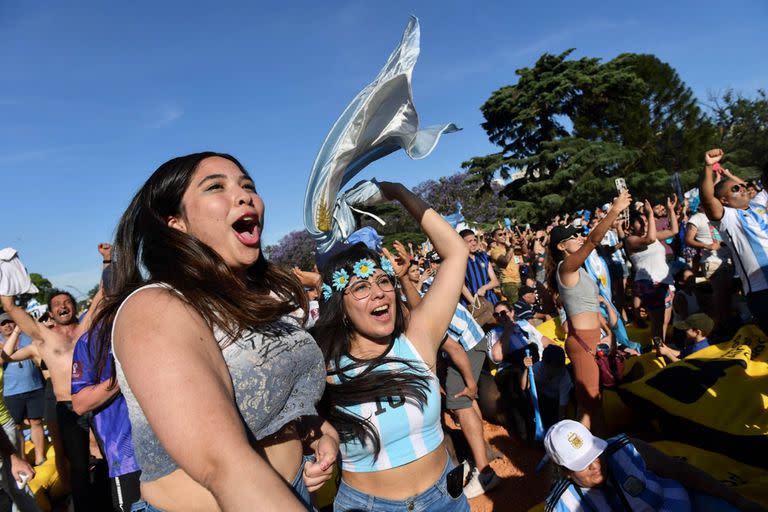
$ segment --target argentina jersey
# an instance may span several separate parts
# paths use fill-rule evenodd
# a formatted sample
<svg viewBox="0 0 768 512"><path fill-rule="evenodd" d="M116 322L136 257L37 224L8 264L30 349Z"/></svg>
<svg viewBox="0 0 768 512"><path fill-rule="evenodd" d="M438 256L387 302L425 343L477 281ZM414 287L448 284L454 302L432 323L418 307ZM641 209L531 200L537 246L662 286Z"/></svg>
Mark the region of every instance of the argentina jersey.
<svg viewBox="0 0 768 512"><path fill-rule="evenodd" d="M768 219L751 208L744 210L728 207L724 207L723 217L719 222L719 230L727 239L732 248L733 260L742 279L743 290L745 294L768 289Z"/></svg>
<svg viewBox="0 0 768 512"><path fill-rule="evenodd" d="M459 303L452 318L446 334L453 338L461 344L465 351L468 351L475 347L483 338L485 334L482 328L467 309Z"/></svg>
<svg viewBox="0 0 768 512"><path fill-rule="evenodd" d="M443 433L440 423L440 411L441 403L437 378L429 369L411 342L402 334L395 341L387 356L416 361L416 367L429 376L429 386L426 405L408 402L401 396L392 396L353 406L343 407L344 411L370 421L378 433L380 440L380 453L374 459L373 446L370 441L363 444L355 440L340 445L342 471L359 472L374 472L401 466L417 460L439 447L443 439ZM404 365L397 363L389 363L387 371L409 370ZM344 366L352 362L346 357L339 362ZM333 376L334 384L339 382L338 376Z"/></svg>

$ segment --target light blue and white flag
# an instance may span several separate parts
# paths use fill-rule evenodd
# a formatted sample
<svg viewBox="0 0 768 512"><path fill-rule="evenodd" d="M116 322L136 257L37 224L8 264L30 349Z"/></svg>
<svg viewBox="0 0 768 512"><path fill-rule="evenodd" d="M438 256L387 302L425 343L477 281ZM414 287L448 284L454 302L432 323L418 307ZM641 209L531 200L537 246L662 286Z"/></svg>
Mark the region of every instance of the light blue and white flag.
<svg viewBox="0 0 768 512"><path fill-rule="evenodd" d="M418 115L412 100L411 75L420 51L420 28L417 18L411 17L400 43L376 78L356 96L333 125L318 153L309 179L304 202L304 220L306 228L318 246L318 254L325 253L354 231L355 226L341 225L339 219L353 219L348 200L338 200L341 188L370 163L401 148L413 159L424 158L433 150L442 134L459 130L454 124L431 126L420 130Z"/></svg>

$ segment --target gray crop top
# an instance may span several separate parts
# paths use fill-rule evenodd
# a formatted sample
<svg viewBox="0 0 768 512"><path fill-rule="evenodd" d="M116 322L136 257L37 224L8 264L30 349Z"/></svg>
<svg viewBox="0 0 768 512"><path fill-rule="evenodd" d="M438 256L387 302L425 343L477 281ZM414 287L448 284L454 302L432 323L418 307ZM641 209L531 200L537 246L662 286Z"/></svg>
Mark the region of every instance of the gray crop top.
<svg viewBox="0 0 768 512"><path fill-rule="evenodd" d="M560 262L557 268L556 277L561 301L565 310L567 317L571 317L580 313L587 312L599 312L599 290L596 284L589 274L581 267L578 269L579 279L576 285L567 288L561 281L559 273L560 265L564 262Z"/></svg>
<svg viewBox="0 0 768 512"><path fill-rule="evenodd" d="M325 385L326 372L322 353L314 340L291 315L267 326L242 333L239 338L222 350L232 381L237 407L249 432L257 441L275 433L288 423L302 416L317 414L315 405L322 395ZM127 403L132 431L132 438L137 461L141 469L141 481L154 481L174 471L178 466L161 445L148 422L124 375L120 362L115 355L115 363L117 379ZM152 287L163 287L173 290L167 285L156 283L137 289L123 303L140 290ZM226 337L221 330L214 329L214 337L220 342Z"/></svg>

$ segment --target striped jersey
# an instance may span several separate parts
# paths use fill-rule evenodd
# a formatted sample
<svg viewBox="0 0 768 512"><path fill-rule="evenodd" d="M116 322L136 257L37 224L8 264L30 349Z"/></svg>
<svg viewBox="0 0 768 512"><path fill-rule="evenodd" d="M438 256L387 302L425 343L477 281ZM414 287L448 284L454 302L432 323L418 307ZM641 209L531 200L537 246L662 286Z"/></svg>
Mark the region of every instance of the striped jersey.
<svg viewBox="0 0 768 512"><path fill-rule="evenodd" d="M723 216L719 223L719 229L732 249L732 256L738 273L741 277L744 294L768 289L768 217L751 208L743 210L724 206Z"/></svg>
<svg viewBox="0 0 768 512"><path fill-rule="evenodd" d="M483 338L485 334L482 328L467 309L459 303L449 325L447 334L461 344L465 351L468 351L475 347Z"/></svg>
<svg viewBox="0 0 768 512"><path fill-rule="evenodd" d="M617 510L630 510L634 512L691 512L690 498L685 488L675 480L660 478L647 468L643 459L624 433L608 440L608 446L601 456L609 474L607 481L598 487L588 488L579 487L569 480L561 479L555 483L546 499L546 512L591 512ZM624 495L625 505L619 493ZM614 484L621 489L616 490Z"/></svg>
<svg viewBox="0 0 768 512"><path fill-rule="evenodd" d="M374 472L401 466L417 460L438 448L444 439L440 421L441 402L438 381L409 339L403 334L397 338L387 356L411 361L429 377L429 385L426 404L411 403L402 396L383 397L373 401L341 408L346 412L369 420L376 429L380 439L380 450L378 457L374 457L373 444L369 441L362 443L356 439L340 445L342 471L355 472ZM412 372L404 364L390 363L388 371L400 369ZM343 367L353 362L344 356L339 363ZM333 376L334 383L340 383L339 376ZM357 368L354 373L360 373L363 368Z"/></svg>
<svg viewBox="0 0 768 512"><path fill-rule="evenodd" d="M472 294L475 294L480 287L488 283L490 280L488 269L489 263L489 256L484 252L479 251L470 256L467 261L467 268L465 278L465 284ZM493 305L497 304L499 300L493 290L488 290L484 296ZM462 296L462 304L467 304L466 299Z"/></svg>

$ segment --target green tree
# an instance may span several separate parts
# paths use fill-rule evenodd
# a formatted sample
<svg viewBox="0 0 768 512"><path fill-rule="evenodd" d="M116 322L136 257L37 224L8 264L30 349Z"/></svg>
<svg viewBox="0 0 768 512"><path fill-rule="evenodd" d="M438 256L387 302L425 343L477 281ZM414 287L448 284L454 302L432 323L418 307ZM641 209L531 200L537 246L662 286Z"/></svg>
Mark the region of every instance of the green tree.
<svg viewBox="0 0 768 512"><path fill-rule="evenodd" d="M727 161L726 166L741 176L745 178L768 172L768 95L764 89L758 89L755 99L750 99L729 89L719 97L709 98L713 104L713 118L718 130L719 144L726 152Z"/></svg>
<svg viewBox="0 0 768 512"><path fill-rule="evenodd" d="M17 297L17 302L21 307L25 307L30 300L34 298L41 304L46 304L47 302L49 293L54 287L50 281L39 273L29 273L32 283L40 290L35 294L22 294Z"/></svg>
<svg viewBox="0 0 768 512"><path fill-rule="evenodd" d="M517 69L518 82L495 91L480 109L486 120L483 126L492 142L501 148L499 152L471 159L462 165L480 185L480 192L487 191L496 175L509 179L514 171L523 173L505 192L510 199L503 213L522 222L542 222L562 211L579 209L609 200L615 195L614 178L624 176L637 197L669 195L671 173L681 171L685 185L693 184L702 149L714 138L712 126L698 107L692 93L670 66L651 55L622 54L605 64L594 58L568 59L573 49L559 55L544 54L532 68Z"/></svg>

